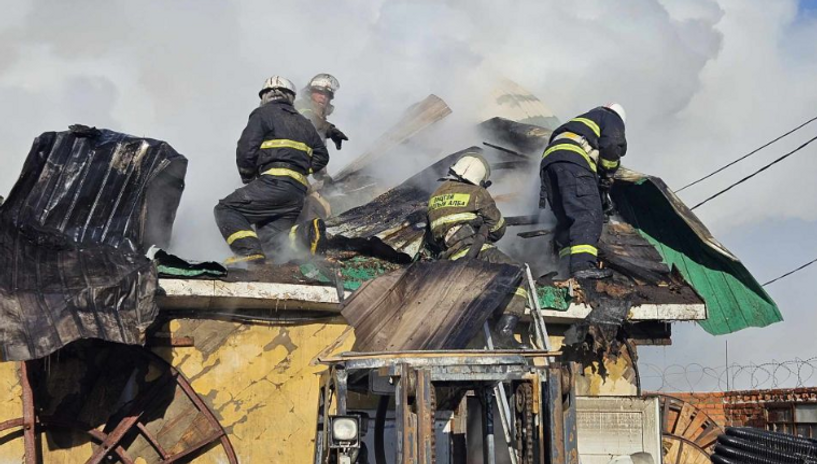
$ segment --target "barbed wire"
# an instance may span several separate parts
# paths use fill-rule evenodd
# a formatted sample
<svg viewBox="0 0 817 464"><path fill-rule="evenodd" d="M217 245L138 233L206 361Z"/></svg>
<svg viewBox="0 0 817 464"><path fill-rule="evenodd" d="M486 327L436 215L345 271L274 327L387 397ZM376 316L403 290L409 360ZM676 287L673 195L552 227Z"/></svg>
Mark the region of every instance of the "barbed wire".
<svg viewBox="0 0 817 464"><path fill-rule="evenodd" d="M817 386L817 356L811 358L782 361L774 361L758 364L741 365L736 363L711 367L696 363L684 365L678 364L663 366L647 363L640 363L641 381L645 391L672 392L702 392L810 387Z"/></svg>

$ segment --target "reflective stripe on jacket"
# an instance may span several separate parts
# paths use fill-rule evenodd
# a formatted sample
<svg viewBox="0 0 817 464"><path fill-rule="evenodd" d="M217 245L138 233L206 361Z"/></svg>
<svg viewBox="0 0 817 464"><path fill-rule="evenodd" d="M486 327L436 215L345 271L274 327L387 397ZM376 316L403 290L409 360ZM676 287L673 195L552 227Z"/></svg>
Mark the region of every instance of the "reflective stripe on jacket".
<svg viewBox="0 0 817 464"><path fill-rule="evenodd" d="M310 122L296 111L292 105L284 101L273 101L254 110L251 115L238 143L236 154L237 165L243 179L250 179L269 168L274 163L282 163L301 175L319 171L328 164L329 156L323 141Z"/></svg>
<svg viewBox="0 0 817 464"><path fill-rule="evenodd" d="M597 168L604 172L613 172L620 166L620 158L626 154L627 146L624 123L616 113L604 107L598 107L574 118L558 127L553 133L542 160L542 169L554 162L571 162L588 168L595 172ZM577 145L580 149L583 144L581 140L574 143L563 138L568 134L573 134L582 138L590 148L585 147L581 151L589 157L582 156L580 151L570 149L558 150L551 150L558 144ZM593 158L590 153L594 150L598 151L597 166L586 158Z"/></svg>
<svg viewBox="0 0 817 464"><path fill-rule="evenodd" d="M476 233L482 224L487 224L489 229L488 242L495 242L503 236L506 230L505 221L494 200L485 188L463 182L447 180L430 197L428 207L428 219L434 240L444 249L457 248L473 243Z"/></svg>

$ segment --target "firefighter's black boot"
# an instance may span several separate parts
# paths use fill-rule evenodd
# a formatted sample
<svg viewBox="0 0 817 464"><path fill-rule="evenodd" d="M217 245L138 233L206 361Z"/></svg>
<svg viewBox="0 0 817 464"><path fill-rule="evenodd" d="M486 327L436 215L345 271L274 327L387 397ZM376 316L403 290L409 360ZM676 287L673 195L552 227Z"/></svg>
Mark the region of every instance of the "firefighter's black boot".
<svg viewBox="0 0 817 464"><path fill-rule="evenodd" d="M525 349L526 347L515 339L514 332L519 320L519 316L508 314L503 314L494 327L493 333L494 333L493 339L494 349Z"/></svg>
<svg viewBox="0 0 817 464"><path fill-rule="evenodd" d="M610 278L613 274L611 270L607 269L601 269L594 267L589 267L591 268L586 268L575 271L571 274L571 277L579 279L589 279L596 280Z"/></svg>

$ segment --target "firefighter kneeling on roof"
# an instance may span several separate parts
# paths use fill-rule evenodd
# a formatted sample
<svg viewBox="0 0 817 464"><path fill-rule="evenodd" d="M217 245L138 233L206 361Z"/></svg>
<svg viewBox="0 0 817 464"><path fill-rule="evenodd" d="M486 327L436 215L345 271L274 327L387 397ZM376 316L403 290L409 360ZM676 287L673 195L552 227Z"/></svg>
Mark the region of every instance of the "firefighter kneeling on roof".
<svg viewBox="0 0 817 464"><path fill-rule="evenodd" d="M432 194L428 206L428 217L432 238L435 246L441 250L440 259L455 260L465 258L473 246L481 247L476 258L487 262L521 266L521 264L507 256L493 244L505 235L506 228L505 221L494 200L486 189L489 185L490 167L482 155L469 153L461 157L449 170L449 177L442 179L444 183ZM514 339L514 331L520 317L524 314L528 297L527 290L520 286L510 295L503 314L494 327L496 348L515 349L523 347ZM484 239L480 237L480 230L488 234Z"/></svg>
<svg viewBox="0 0 817 464"><path fill-rule="evenodd" d="M325 227L320 219L299 225L294 225L302 209L309 184L307 175L323 171L329 160L328 151L312 124L293 107L296 91L293 82L278 76L268 78L259 94L262 103L251 114L237 146L236 163L244 186L220 201L214 210L217 226L235 255L226 264L247 262L254 266L265 265L267 253L279 247L278 242L304 243L313 255L319 250Z"/></svg>
<svg viewBox="0 0 817 464"><path fill-rule="evenodd" d="M608 192L612 184L613 175L620 165L620 158L625 155L627 148L625 133L625 113L623 107L615 102L602 107L598 107L567 122L554 131L542 158L540 168L542 191L540 198L546 198L557 220L554 242L561 260L569 261L570 276L577 278L598 279L611 277L612 273L607 269L599 269L597 261L598 251L597 247L602 231L606 211L601 198L609 199ZM541 207L545 206L542 200Z"/></svg>

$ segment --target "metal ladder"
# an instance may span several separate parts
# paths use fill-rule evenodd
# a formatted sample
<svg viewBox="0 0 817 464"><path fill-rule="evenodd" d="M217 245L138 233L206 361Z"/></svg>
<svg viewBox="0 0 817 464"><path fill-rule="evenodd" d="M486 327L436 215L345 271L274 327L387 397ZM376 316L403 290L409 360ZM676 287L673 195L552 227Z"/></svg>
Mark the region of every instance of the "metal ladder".
<svg viewBox="0 0 817 464"><path fill-rule="evenodd" d="M525 278L528 284L528 297L531 309L532 322L534 329L534 343L536 349L551 351L551 345L539 302L535 284L529 265L525 263ZM510 452L510 460L512 464L518 464L518 454L514 451L511 422L511 413L509 401L502 383L498 383L494 388L494 395L499 400L498 408L503 430L504 436ZM486 341L486 349L493 350L494 346L488 322L486 321L483 326L483 330ZM494 448L493 443L487 444L483 445Z"/></svg>

